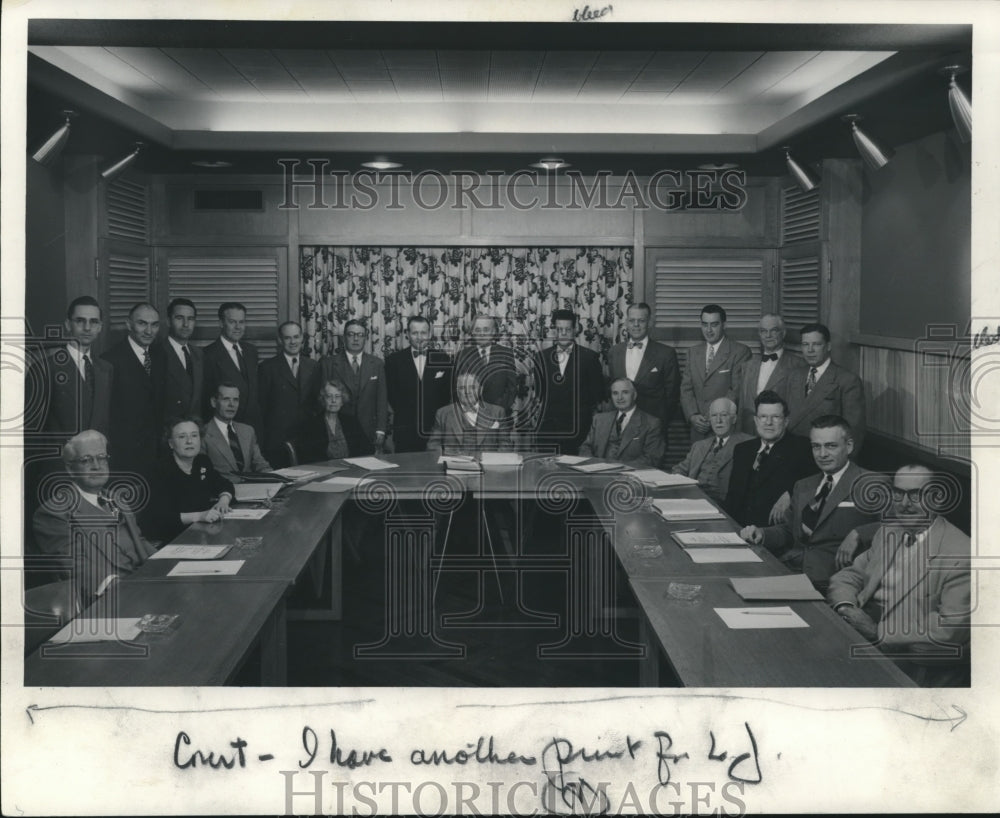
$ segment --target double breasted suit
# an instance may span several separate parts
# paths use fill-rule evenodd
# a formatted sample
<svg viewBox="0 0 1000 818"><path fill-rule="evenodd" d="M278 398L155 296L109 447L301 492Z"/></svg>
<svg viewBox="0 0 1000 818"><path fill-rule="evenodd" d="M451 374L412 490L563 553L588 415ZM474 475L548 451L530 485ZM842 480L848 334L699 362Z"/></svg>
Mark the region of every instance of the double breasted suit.
<svg viewBox="0 0 1000 818"><path fill-rule="evenodd" d="M666 442L668 426L678 407L681 374L676 353L672 347L653 340L647 337L644 341L642 358L634 381L637 393L637 408L659 419L663 438ZM609 372L611 381L627 377L626 368L627 342L613 345L609 352Z"/></svg>
<svg viewBox="0 0 1000 818"><path fill-rule="evenodd" d="M734 452L738 444L749 439L749 435L739 432L734 432L729 435L719 452L712 452L717 440L714 436L694 442L683 460L672 469L673 473L690 477L696 480L709 496L721 502L726 496L732 473Z"/></svg>
<svg viewBox="0 0 1000 818"><path fill-rule="evenodd" d="M214 414L209 400L215 394L218 384L224 382L232 383L239 388L240 400L239 406L235 419L240 422L247 423L254 427L258 434L262 433L262 420L259 402L258 357L257 349L252 343L241 341L239 345L245 364L245 371L241 372L221 340L218 339L204 348L204 379L202 409L204 418L208 420Z"/></svg>
<svg viewBox="0 0 1000 818"><path fill-rule="evenodd" d="M272 463L287 465L288 456L284 444L295 439L307 419L319 411L317 400L320 380L320 366L317 361L302 355L298 355L298 373L294 376L286 356L282 352L260 363L258 371L259 398L262 420L261 446L266 456Z"/></svg>
<svg viewBox="0 0 1000 818"><path fill-rule="evenodd" d="M706 367L707 344L703 341L691 347L688 352L687 364L681 382L681 403L685 418L689 421L694 414L701 414L708 420L710 404L717 398L729 396L732 392L734 371L738 365L751 358L752 354L748 347L725 336L720 342L710 369ZM701 434L691 427L691 441L705 437L709 433Z"/></svg>
<svg viewBox="0 0 1000 818"><path fill-rule="evenodd" d="M488 451L507 450L511 448L510 421L505 415L503 407L487 403L481 403L478 408L475 425L471 423L458 402L439 408L436 413L434 425L427 443L427 451L443 454L452 454Z"/></svg>
<svg viewBox="0 0 1000 818"><path fill-rule="evenodd" d="M377 356L362 352L358 374L354 373L347 353L342 350L334 355L326 356L321 360L322 383L334 377L345 383L351 392L350 401L343 408L339 414L354 416L370 445L374 446L377 431L388 433L388 396L385 363Z"/></svg>
<svg viewBox="0 0 1000 818"><path fill-rule="evenodd" d="M187 416L200 416L202 411L202 392L204 376L203 350L191 343L187 344L191 357L191 374L187 371L169 340L165 338L156 343L164 350L165 370L165 378L163 396L163 420Z"/></svg>
<svg viewBox="0 0 1000 818"><path fill-rule="evenodd" d="M223 435L214 419L205 424L202 440L202 450L209 458L213 467L218 473L231 482L240 482L238 466L227 436ZM258 444L256 434L251 426L236 422L234 426L244 461L243 472L253 472L270 471L272 467L268 460L264 457Z"/></svg>
<svg viewBox="0 0 1000 818"><path fill-rule="evenodd" d="M786 491L790 494L796 482L819 470L812 456L809 441L799 436L786 433L773 445L767 458L763 460L757 472L752 468L762 441L755 437L736 446L734 450L731 477L724 505L728 513L741 525L768 526L771 508Z"/></svg>
<svg viewBox="0 0 1000 818"><path fill-rule="evenodd" d="M458 354L455 365L455 383L461 374L472 373L478 376L481 390L480 397L483 402L500 406L509 417L517 394L517 373L515 356L511 348L493 342L488 348L488 355L486 361L482 359L479 346L474 345L465 347Z"/></svg>
<svg viewBox="0 0 1000 818"><path fill-rule="evenodd" d="M148 375L127 337L105 352L102 357L113 367L113 373L110 412L110 450L114 471L134 471L148 477L154 469L163 431L162 400L166 367L165 355L161 346L154 343L149 346L151 369Z"/></svg>
<svg viewBox="0 0 1000 818"><path fill-rule="evenodd" d="M751 435L756 435L754 401L758 394L757 385L762 362L760 354L754 354L753 357L736 366L733 375L733 385L730 396L737 405L739 414L739 430ZM762 390L774 391L787 402L789 401L789 379L794 372L807 367L801 358L785 349L780 356Z"/></svg>
<svg viewBox="0 0 1000 818"><path fill-rule="evenodd" d="M809 370L808 366L793 373L788 382L789 394L788 398L790 410L789 431L808 437L811 421L818 417L830 414L842 416L850 425L853 433L854 447L853 458L857 457L863 443L866 429L866 410L863 384L859 377L845 368L831 361L807 397L805 393Z"/></svg>
<svg viewBox="0 0 1000 818"><path fill-rule="evenodd" d="M47 351L43 360L33 365L31 374L26 383L26 407L44 406L40 431L67 438L87 429L94 429L107 436L109 432L113 373L113 367L106 361L91 354L94 372L93 396L66 346Z"/></svg>
<svg viewBox="0 0 1000 818"><path fill-rule="evenodd" d="M594 411L604 396L604 382L599 357L594 351L575 343L571 346L564 373L560 371L558 349L555 345L536 354L533 368L538 377L537 392L540 410L536 432L536 441L539 446L554 447L561 453L576 454L589 430Z"/></svg>
<svg viewBox="0 0 1000 818"><path fill-rule="evenodd" d="M581 456L605 458L638 468L657 468L663 458L664 443L659 419L636 408L632 416L622 430L620 438L616 436L615 427L618 410L599 413L594 416L588 435L578 452Z"/></svg>
<svg viewBox="0 0 1000 818"><path fill-rule="evenodd" d="M444 352L428 350L422 378L418 374L410 347L388 355L385 364L388 402L393 412L393 440L396 452L424 451L438 409L451 402L452 368L451 358Z"/></svg>

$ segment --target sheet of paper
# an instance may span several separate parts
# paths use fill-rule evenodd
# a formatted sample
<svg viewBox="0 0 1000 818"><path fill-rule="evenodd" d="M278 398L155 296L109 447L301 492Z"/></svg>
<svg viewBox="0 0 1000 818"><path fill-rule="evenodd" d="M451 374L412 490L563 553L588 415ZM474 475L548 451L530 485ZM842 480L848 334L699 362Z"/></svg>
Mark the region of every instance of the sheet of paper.
<svg viewBox="0 0 1000 818"><path fill-rule="evenodd" d="M85 643L108 641L130 641L136 639L140 632L138 626L139 618L103 619L78 619L70 622L48 640L52 644Z"/></svg>
<svg viewBox="0 0 1000 818"><path fill-rule="evenodd" d="M803 573L778 576L749 578L730 578L730 582L735 591L746 601L763 600L823 600L822 594L818 592L809 580Z"/></svg>
<svg viewBox="0 0 1000 818"><path fill-rule="evenodd" d="M697 480L681 475L672 474L656 469L637 469L629 474L638 479L645 484L654 487L682 486L697 485Z"/></svg>
<svg viewBox="0 0 1000 818"><path fill-rule="evenodd" d="M239 483L235 484L235 501L255 501L268 499L276 494L285 484L276 482L259 482L255 483Z"/></svg>
<svg viewBox="0 0 1000 818"><path fill-rule="evenodd" d="M668 520L724 519L724 515L706 499L655 499L652 506Z"/></svg>
<svg viewBox="0 0 1000 818"><path fill-rule="evenodd" d="M450 465L470 465L478 463L472 456L460 455L440 455L437 461L438 464Z"/></svg>
<svg viewBox="0 0 1000 818"><path fill-rule="evenodd" d="M257 520L261 519L269 513L270 509L243 509L231 508L224 519L231 520Z"/></svg>
<svg viewBox="0 0 1000 818"><path fill-rule="evenodd" d="M690 549L684 549L686 554L696 563L702 564L715 563L750 562L760 562L763 560L749 547L742 548L730 547L717 548L707 547L697 547Z"/></svg>
<svg viewBox="0 0 1000 818"><path fill-rule="evenodd" d="M194 544L171 544L163 547L153 554L149 559L173 559L196 560L212 560L220 558L231 548L231 544L216 545Z"/></svg>
<svg viewBox="0 0 1000 818"><path fill-rule="evenodd" d="M616 463L595 462L591 463L572 465L572 468L582 472L594 473L624 470L624 465Z"/></svg>
<svg viewBox="0 0 1000 818"><path fill-rule="evenodd" d="M523 461L522 456L516 452L484 452L481 453L480 460L483 466L514 466L521 465Z"/></svg>
<svg viewBox="0 0 1000 818"><path fill-rule="evenodd" d="M731 629L770 629L793 628L805 628L809 625L786 605L782 607L725 608L714 608L715 611Z"/></svg>
<svg viewBox="0 0 1000 818"><path fill-rule="evenodd" d="M313 470L291 467L287 467L281 469L275 470L275 474L290 478L294 480L297 479L314 476L319 472L311 471Z"/></svg>
<svg viewBox="0 0 1000 818"><path fill-rule="evenodd" d="M195 561L179 561L167 575L173 577L181 576L234 575L244 566L245 560L220 560L211 562Z"/></svg>
<svg viewBox="0 0 1000 818"><path fill-rule="evenodd" d="M734 532L678 532L671 535L683 547L693 546L746 546L747 542Z"/></svg>
<svg viewBox="0 0 1000 818"><path fill-rule="evenodd" d="M303 491L321 493L331 493L348 492L359 486L371 482L370 478L348 477L344 477L336 476L322 481L310 483L303 486L298 490Z"/></svg>
<svg viewBox="0 0 1000 818"><path fill-rule="evenodd" d="M554 458L554 462L565 465L576 465L584 462L591 458L579 456L567 455L561 455Z"/></svg>
<svg viewBox="0 0 1000 818"><path fill-rule="evenodd" d="M388 462L375 457L367 457L345 458L343 462L368 470L381 470L393 468L397 468L398 464Z"/></svg>

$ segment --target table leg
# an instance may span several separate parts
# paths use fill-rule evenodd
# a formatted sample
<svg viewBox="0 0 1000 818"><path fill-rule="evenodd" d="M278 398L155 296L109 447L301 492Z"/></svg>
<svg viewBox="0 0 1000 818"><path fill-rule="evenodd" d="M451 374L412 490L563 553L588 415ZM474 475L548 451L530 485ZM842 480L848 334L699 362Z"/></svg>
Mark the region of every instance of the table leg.
<svg viewBox="0 0 1000 818"><path fill-rule="evenodd" d="M285 601L282 597L261 631L260 641L261 685L269 687L283 687L287 685L287 621Z"/></svg>
<svg viewBox="0 0 1000 818"><path fill-rule="evenodd" d="M639 614L640 640L646 650L646 656L640 661L639 674L639 683L641 687L659 687L659 649L655 634L652 630L644 613Z"/></svg>

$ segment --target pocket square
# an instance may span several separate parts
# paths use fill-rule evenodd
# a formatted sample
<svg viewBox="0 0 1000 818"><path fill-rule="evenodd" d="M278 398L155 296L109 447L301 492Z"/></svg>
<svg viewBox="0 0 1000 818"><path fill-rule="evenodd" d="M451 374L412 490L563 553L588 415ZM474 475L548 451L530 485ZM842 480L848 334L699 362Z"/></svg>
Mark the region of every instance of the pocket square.
<svg viewBox="0 0 1000 818"><path fill-rule="evenodd" d="M499 429L500 425L499 421L495 421L490 425L489 429Z"/></svg>
<svg viewBox="0 0 1000 818"><path fill-rule="evenodd" d="M650 374L658 372L658 368L655 367L650 370Z"/></svg>
<svg viewBox="0 0 1000 818"><path fill-rule="evenodd" d="M731 372L731 369L722 369L718 370L719 374L723 374Z"/></svg>
<svg viewBox="0 0 1000 818"><path fill-rule="evenodd" d="M442 371L440 371L435 374L435 379L439 379L443 377L444 377L445 373Z"/></svg>
<svg viewBox="0 0 1000 818"><path fill-rule="evenodd" d="M843 501L838 504L837 508L855 508L855 503L851 501Z"/></svg>
<svg viewBox="0 0 1000 818"><path fill-rule="evenodd" d="M373 381L378 380L378 375L375 375L370 377L370 381Z"/></svg>

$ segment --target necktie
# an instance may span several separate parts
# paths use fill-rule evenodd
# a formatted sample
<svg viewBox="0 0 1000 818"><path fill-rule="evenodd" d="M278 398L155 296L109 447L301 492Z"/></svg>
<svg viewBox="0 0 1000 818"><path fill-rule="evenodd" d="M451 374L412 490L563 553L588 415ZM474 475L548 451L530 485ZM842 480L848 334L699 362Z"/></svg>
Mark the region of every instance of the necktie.
<svg viewBox="0 0 1000 818"><path fill-rule="evenodd" d="M246 375L246 368L244 359L239 345L234 343L233 348L235 352L238 368L241 374L245 377Z"/></svg>
<svg viewBox="0 0 1000 818"><path fill-rule="evenodd" d="M767 445L758 452L753 465L753 471L759 471L762 466L766 463L770 455L771 449L770 445Z"/></svg>
<svg viewBox="0 0 1000 818"><path fill-rule="evenodd" d="M101 508L117 518L119 515L119 510L115 502L111 498L104 494L100 494L98 497L98 503Z"/></svg>
<svg viewBox="0 0 1000 818"><path fill-rule="evenodd" d="M352 370L355 375L358 375L360 367L358 357L356 356L351 356L351 362Z"/></svg>
<svg viewBox="0 0 1000 818"><path fill-rule="evenodd" d="M227 429L227 434L229 445L237 465L237 471L243 472L245 465L245 461L233 423L229 423Z"/></svg>
<svg viewBox="0 0 1000 818"><path fill-rule="evenodd" d="M712 453L715 454L719 452L723 448L724 442L722 437L716 437L715 443L713 446Z"/></svg>
<svg viewBox="0 0 1000 818"><path fill-rule="evenodd" d="M193 365L190 350L186 344L182 346L185 369L189 379L193 382L194 377L193 372Z"/></svg>
<svg viewBox="0 0 1000 818"><path fill-rule="evenodd" d="M629 349L637 349L641 350L643 345L643 341L629 341L628 346Z"/></svg>
<svg viewBox="0 0 1000 818"><path fill-rule="evenodd" d="M810 502L803 510L801 519L803 532L807 538L810 537L817 524L827 498L832 488L833 482L831 475L826 475L820 487L819 491Z"/></svg>
<svg viewBox="0 0 1000 818"><path fill-rule="evenodd" d="M619 412L615 422L616 436L620 439L622 434L623 426L626 414L625 412Z"/></svg>
<svg viewBox="0 0 1000 818"><path fill-rule="evenodd" d="M297 356L291 359L291 371L293 375L293 378L297 378L299 366L298 365L298 360Z"/></svg>
<svg viewBox="0 0 1000 818"><path fill-rule="evenodd" d="M484 363L488 361L488 348L482 347L479 352L481 358Z"/></svg>
<svg viewBox="0 0 1000 818"><path fill-rule="evenodd" d="M706 365L706 369L710 369L714 361L715 355L715 348L709 344L707 352Z"/></svg>
<svg viewBox="0 0 1000 818"><path fill-rule="evenodd" d="M762 362L773 361L777 361L779 356L775 353L776 354L762 354Z"/></svg>
<svg viewBox="0 0 1000 818"><path fill-rule="evenodd" d="M815 388L817 379L817 368L811 366L805 389L805 395L808 397L812 390Z"/></svg>
<svg viewBox="0 0 1000 818"><path fill-rule="evenodd" d="M94 370L92 361L89 354L84 356L84 375L87 388L91 398L93 398L95 390L94 375Z"/></svg>
<svg viewBox="0 0 1000 818"><path fill-rule="evenodd" d="M151 375L151 358L150 351L148 347L144 348L143 365L145 371L147 376Z"/></svg>

